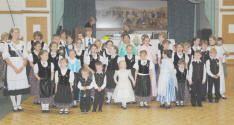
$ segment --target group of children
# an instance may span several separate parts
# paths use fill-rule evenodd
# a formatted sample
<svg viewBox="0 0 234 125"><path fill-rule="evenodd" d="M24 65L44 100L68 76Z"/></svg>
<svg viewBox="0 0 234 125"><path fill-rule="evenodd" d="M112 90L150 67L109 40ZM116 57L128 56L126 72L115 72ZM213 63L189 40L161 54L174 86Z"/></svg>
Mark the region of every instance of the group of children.
<svg viewBox="0 0 234 125"><path fill-rule="evenodd" d="M34 98L34 104L41 104L43 114L44 113L50 112L49 105L51 104L61 109L59 113L69 114L69 107L78 107L77 102L80 102L80 109L82 113L88 113L93 105L92 112L96 112L97 108L99 112L102 112L102 106L106 97L106 104L115 103L122 103L121 109L127 109L127 103L139 103L140 108L150 108L149 102L153 100L160 101L160 108L171 108L171 103L175 102L177 106L184 106L184 103L191 99L192 106L202 106L202 102L208 97L209 102L213 102L213 92L216 95L215 100L218 104L220 98L227 99L224 95L225 89L224 74L226 74L225 65L225 58L228 54L222 46L223 39L219 38L218 41L214 35L209 38L209 42L195 38L191 47L189 42L182 44L180 43L173 46L172 47L164 32L159 35L159 42L157 47L151 45L149 36L145 35L142 36L142 44L137 47L130 42L130 37L127 33L122 35L122 42L118 49L110 39L102 45L102 40L97 40L92 37L92 30L87 28L85 38L82 33L78 33L76 38L69 36L64 30L58 35L53 35L52 40L49 46L42 41L43 37L40 31L34 32L34 40L30 41L27 46L28 60L28 64L26 67L32 94ZM6 44L10 42L5 40ZM14 111L18 110L15 107ZM4 52L9 50L2 50ZM213 91L213 85L215 90Z"/></svg>

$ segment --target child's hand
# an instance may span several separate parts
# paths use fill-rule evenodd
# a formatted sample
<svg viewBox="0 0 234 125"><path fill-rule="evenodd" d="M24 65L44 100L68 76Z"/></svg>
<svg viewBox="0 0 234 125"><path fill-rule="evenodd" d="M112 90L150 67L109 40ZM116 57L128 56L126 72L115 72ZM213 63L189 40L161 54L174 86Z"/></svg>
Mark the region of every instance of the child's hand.
<svg viewBox="0 0 234 125"><path fill-rule="evenodd" d="M136 82L133 82L133 87L137 86L136 85Z"/></svg>
<svg viewBox="0 0 234 125"><path fill-rule="evenodd" d="M72 93L73 91L73 87L70 87L71 91Z"/></svg>
<svg viewBox="0 0 234 125"><path fill-rule="evenodd" d="M39 80L37 81L40 81L40 77L36 78Z"/></svg>
<svg viewBox="0 0 234 125"><path fill-rule="evenodd" d="M202 82L203 86L205 83L206 82Z"/></svg>
<svg viewBox="0 0 234 125"><path fill-rule="evenodd" d="M100 88L98 88L98 92L101 92L103 90Z"/></svg>
<svg viewBox="0 0 234 125"><path fill-rule="evenodd" d="M189 85L192 85L192 82L190 80Z"/></svg>

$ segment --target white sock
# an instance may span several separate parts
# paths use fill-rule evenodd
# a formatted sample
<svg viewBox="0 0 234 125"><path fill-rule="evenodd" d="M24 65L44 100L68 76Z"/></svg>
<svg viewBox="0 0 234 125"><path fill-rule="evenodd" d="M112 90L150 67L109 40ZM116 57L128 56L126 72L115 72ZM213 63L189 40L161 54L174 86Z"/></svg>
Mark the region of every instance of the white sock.
<svg viewBox="0 0 234 125"><path fill-rule="evenodd" d="M107 97L109 103L111 101L112 93L111 92L107 92Z"/></svg>
<svg viewBox="0 0 234 125"><path fill-rule="evenodd" d="M126 102L122 102L122 106L125 107L126 107Z"/></svg>
<svg viewBox="0 0 234 125"><path fill-rule="evenodd" d="M64 111L66 111L66 112L70 110L67 108L66 107Z"/></svg>
<svg viewBox="0 0 234 125"><path fill-rule="evenodd" d="M62 108L59 110L62 112L65 110Z"/></svg>
<svg viewBox="0 0 234 125"><path fill-rule="evenodd" d="M148 105L148 103L146 102L144 102L144 105Z"/></svg>
<svg viewBox="0 0 234 125"><path fill-rule="evenodd" d="M45 104L41 103L41 106L42 110L45 110Z"/></svg>
<svg viewBox="0 0 234 125"><path fill-rule="evenodd" d="M16 96L17 100L17 106L20 106L21 104L21 99L22 95L18 95Z"/></svg>
<svg viewBox="0 0 234 125"><path fill-rule="evenodd" d="M46 110L49 110L49 104L46 104Z"/></svg>
<svg viewBox="0 0 234 125"><path fill-rule="evenodd" d="M75 101L72 103L75 105L77 105L77 102Z"/></svg>
<svg viewBox="0 0 234 125"><path fill-rule="evenodd" d="M167 102L167 105L170 105L170 102Z"/></svg>
<svg viewBox="0 0 234 125"><path fill-rule="evenodd" d="M142 102L140 102L140 106L143 106L145 104Z"/></svg>
<svg viewBox="0 0 234 125"><path fill-rule="evenodd" d="M10 96L11 101L14 108L17 106L16 101L16 100L15 96Z"/></svg>

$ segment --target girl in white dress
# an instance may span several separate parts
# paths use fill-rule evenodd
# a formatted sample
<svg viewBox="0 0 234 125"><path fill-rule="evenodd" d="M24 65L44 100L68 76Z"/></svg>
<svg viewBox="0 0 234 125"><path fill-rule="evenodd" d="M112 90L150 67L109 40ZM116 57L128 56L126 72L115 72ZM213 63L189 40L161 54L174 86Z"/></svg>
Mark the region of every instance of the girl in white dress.
<svg viewBox="0 0 234 125"><path fill-rule="evenodd" d="M131 80L134 84L133 85L135 86L135 80L134 80L130 70L127 70L126 67L126 62L123 60L119 62L119 70L115 72L114 76L114 80L116 84L116 87L113 94L113 98L115 103L117 103L121 102L122 104L121 108L126 109L127 107L127 103L130 102L134 102L135 100L134 92L132 87ZM129 80L130 77L131 81ZM118 81L117 79L118 76Z"/></svg>
<svg viewBox="0 0 234 125"><path fill-rule="evenodd" d="M30 92L28 81L26 73L27 58L27 54L26 47L24 43L24 42L19 40L19 36L20 32L18 28L14 28L11 33L12 37L11 41L5 44L3 55L3 59L6 61L7 65L7 69L6 71L7 75L6 79L7 83L5 87L5 90L7 90L6 95L10 95L11 100L13 105L13 111L23 111L23 109L21 106L21 98L22 94L25 94Z"/></svg>

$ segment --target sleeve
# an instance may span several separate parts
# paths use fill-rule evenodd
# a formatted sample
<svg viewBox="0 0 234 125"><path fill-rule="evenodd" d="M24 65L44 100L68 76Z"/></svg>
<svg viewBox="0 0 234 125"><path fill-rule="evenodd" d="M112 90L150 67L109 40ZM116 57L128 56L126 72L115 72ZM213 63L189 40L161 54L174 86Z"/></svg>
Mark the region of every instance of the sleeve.
<svg viewBox="0 0 234 125"><path fill-rule="evenodd" d="M33 55L31 54L29 54L28 57L29 62L33 62Z"/></svg>
<svg viewBox="0 0 234 125"><path fill-rule="evenodd" d="M94 86L94 84L96 84L93 78L92 78L92 82L88 87L88 89L92 89ZM91 76L93 77L95 76Z"/></svg>
<svg viewBox="0 0 234 125"><path fill-rule="evenodd" d="M214 77L214 73L213 75L212 72L210 70L210 60L207 60L206 63L206 71L209 76Z"/></svg>
<svg viewBox="0 0 234 125"><path fill-rule="evenodd" d="M55 74L55 84L58 84L59 79L58 76L58 71L56 71Z"/></svg>
<svg viewBox="0 0 234 125"><path fill-rule="evenodd" d="M161 52L162 51L158 50L158 59L161 59Z"/></svg>
<svg viewBox="0 0 234 125"><path fill-rule="evenodd" d="M3 59L5 59L10 57L10 56L8 48L8 44L6 43L4 46L3 55L2 53Z"/></svg>
<svg viewBox="0 0 234 125"><path fill-rule="evenodd" d="M23 58L26 59L28 58L28 54L26 44L23 43L24 48L23 49ZM22 40L22 42L23 42L23 41Z"/></svg>
<svg viewBox="0 0 234 125"><path fill-rule="evenodd" d="M139 69L139 67L138 62L136 62L133 67L137 70Z"/></svg>
<svg viewBox="0 0 234 125"><path fill-rule="evenodd" d="M78 85L77 85L80 90L84 90L84 88L81 84L81 82L79 82Z"/></svg>
<svg viewBox="0 0 234 125"><path fill-rule="evenodd" d="M219 61L219 71L218 75L221 77L224 73L223 66L221 61Z"/></svg>
<svg viewBox="0 0 234 125"><path fill-rule="evenodd" d="M34 67L33 71L34 69L34 73L38 73L39 71L38 64L35 64Z"/></svg>
<svg viewBox="0 0 234 125"><path fill-rule="evenodd" d="M174 63L174 58L175 52L172 52L172 58L171 58Z"/></svg>
<svg viewBox="0 0 234 125"><path fill-rule="evenodd" d="M98 89L98 87L96 83L96 81L94 75L93 76L93 80L94 82L93 87L96 89Z"/></svg>
<svg viewBox="0 0 234 125"><path fill-rule="evenodd" d="M51 63L51 72L54 72L54 65L55 64Z"/></svg>
<svg viewBox="0 0 234 125"><path fill-rule="evenodd" d="M106 85L106 77L105 75L104 79L103 83L104 82L102 86L101 87L102 90L105 89Z"/></svg>
<svg viewBox="0 0 234 125"><path fill-rule="evenodd" d="M193 68L192 62L189 67L188 77L188 81L191 82L192 82L192 78Z"/></svg>
<svg viewBox="0 0 234 125"><path fill-rule="evenodd" d="M107 65L108 60L102 56L100 56L100 60L102 63ZM90 63L90 62L89 61L89 63Z"/></svg>
<svg viewBox="0 0 234 125"><path fill-rule="evenodd" d="M203 78L202 82L205 83L206 79L206 66L204 64L203 73Z"/></svg>
<svg viewBox="0 0 234 125"><path fill-rule="evenodd" d="M154 69L154 65L151 60L150 63L149 69L152 70Z"/></svg>
<svg viewBox="0 0 234 125"><path fill-rule="evenodd" d="M73 86L74 82L74 72L71 71L70 74L69 81Z"/></svg>
<svg viewBox="0 0 234 125"><path fill-rule="evenodd" d="M85 56L84 61L85 64L89 65L90 63L90 56Z"/></svg>
<svg viewBox="0 0 234 125"><path fill-rule="evenodd" d="M27 44L27 51L31 51L31 41L28 41Z"/></svg>
<svg viewBox="0 0 234 125"><path fill-rule="evenodd" d="M185 55L185 63L188 64L189 62L189 57L186 53Z"/></svg>

